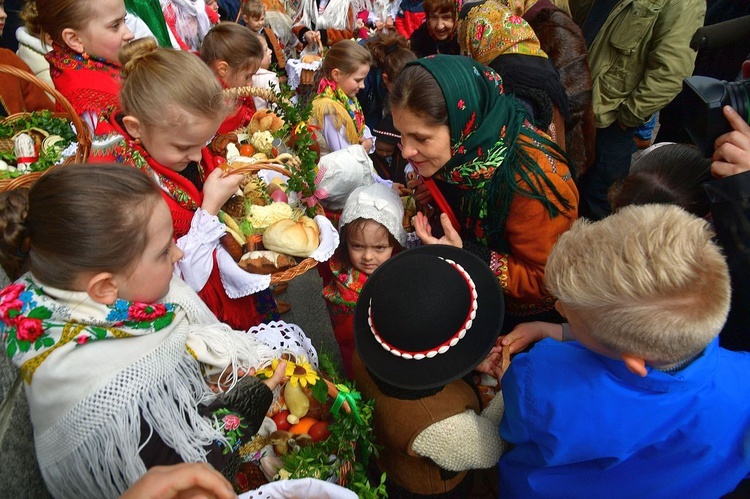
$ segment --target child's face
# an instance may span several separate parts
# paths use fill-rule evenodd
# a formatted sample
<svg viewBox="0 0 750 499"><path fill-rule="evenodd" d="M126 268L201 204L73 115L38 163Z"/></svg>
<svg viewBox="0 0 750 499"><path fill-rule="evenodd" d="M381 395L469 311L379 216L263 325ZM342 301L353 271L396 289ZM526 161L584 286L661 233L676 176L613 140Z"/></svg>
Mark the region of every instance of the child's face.
<svg viewBox="0 0 750 499"><path fill-rule="evenodd" d="M389 143L382 140L377 140L375 144L375 152L379 157L383 158L387 158L391 157L394 153L396 148L396 144Z"/></svg>
<svg viewBox="0 0 750 499"><path fill-rule="evenodd" d="M368 65L363 64L353 73L345 75L335 68L332 75L333 79L344 93L350 98L354 98L359 90L364 88L364 81L368 74L370 69Z"/></svg>
<svg viewBox="0 0 750 499"><path fill-rule="evenodd" d="M265 14L263 14L257 18L253 18L249 16L243 16L243 20L244 20L248 28L255 32L259 32L264 27L265 21Z"/></svg>
<svg viewBox="0 0 750 499"><path fill-rule="evenodd" d="M245 67L238 69L229 67L226 74L222 79L225 85L230 88L249 86L252 86L252 79L260 65L258 59L251 59Z"/></svg>
<svg viewBox="0 0 750 499"><path fill-rule="evenodd" d="M175 263L182 258L183 253L175 244L171 214L165 201L160 196L154 203L154 207L146 228L147 245L143 254L133 269L128 272L116 275L118 286L118 298L126 300L147 303L153 303L163 298L168 293Z"/></svg>
<svg viewBox="0 0 750 499"><path fill-rule="evenodd" d="M272 55L272 50L270 49L264 36L260 37L261 44L263 47L263 53L264 55L260 65L260 67L267 70L270 67Z"/></svg>
<svg viewBox="0 0 750 499"><path fill-rule="evenodd" d="M428 26L434 37L439 41L443 41L449 38L453 31L455 22L452 12L437 12L439 13L434 13L427 18Z"/></svg>
<svg viewBox="0 0 750 499"><path fill-rule="evenodd" d="M80 48L89 55L99 57L111 62L118 62L117 54L120 48L134 38L133 34L124 23L126 12L123 0L98 0L92 3L93 15L83 30L75 32L80 43Z"/></svg>
<svg viewBox="0 0 750 499"><path fill-rule="evenodd" d="M362 230L349 231L347 238L348 255L353 267L365 274L369 275L373 272L382 264L391 257L393 251L393 247L389 241L388 233L387 229L379 223L373 220L369 220L362 226Z"/></svg>
<svg viewBox="0 0 750 499"><path fill-rule="evenodd" d="M200 162L202 158L202 149L215 134L223 120L222 116L211 118L194 116L180 109L182 119L174 120L177 124L166 124L161 126L145 127L139 125L134 128L126 125L129 133L135 138L140 138L142 145L155 161L176 172L181 172L191 161Z"/></svg>
<svg viewBox="0 0 750 499"><path fill-rule="evenodd" d="M213 11L218 13L219 8L218 1L216 0L206 0L205 5Z"/></svg>

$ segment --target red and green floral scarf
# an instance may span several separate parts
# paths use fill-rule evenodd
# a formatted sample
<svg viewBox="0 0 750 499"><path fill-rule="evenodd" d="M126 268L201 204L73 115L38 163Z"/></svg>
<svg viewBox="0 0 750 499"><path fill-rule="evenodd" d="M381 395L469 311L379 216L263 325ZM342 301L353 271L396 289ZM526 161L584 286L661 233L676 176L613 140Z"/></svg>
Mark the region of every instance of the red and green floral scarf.
<svg viewBox="0 0 750 499"><path fill-rule="evenodd" d="M322 78L318 87L318 94L331 99L344 107L355 124L358 136L361 137L363 133L365 125L365 119L360 104L356 98L350 98L341 90L336 82L326 78Z"/></svg>

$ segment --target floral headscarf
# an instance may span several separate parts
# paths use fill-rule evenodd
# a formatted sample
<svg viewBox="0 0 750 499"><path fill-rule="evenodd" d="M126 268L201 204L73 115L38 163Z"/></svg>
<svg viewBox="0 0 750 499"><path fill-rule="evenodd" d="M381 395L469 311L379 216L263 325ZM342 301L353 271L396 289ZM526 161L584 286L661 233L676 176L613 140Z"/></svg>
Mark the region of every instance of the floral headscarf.
<svg viewBox="0 0 750 499"><path fill-rule="evenodd" d="M502 245L502 236L513 196L518 194L540 200L547 209L551 217L558 216L561 206L567 208L570 202L561 195L539 166L519 144L541 150L565 162L564 155L557 145L534 129L528 121L528 113L520 102L504 93L501 79L493 70L463 56L437 55L417 60L409 64L422 66L434 77L441 89L446 102L451 140L452 157L434 177L468 191L463 197L462 205L463 215L480 220L487 238L496 245ZM555 196L555 200L549 200L539 185L545 185ZM520 187L519 177L527 186Z"/></svg>
<svg viewBox="0 0 750 499"><path fill-rule="evenodd" d="M458 21L458 40L461 47L462 54L469 55L474 59L482 64L487 66L500 55L512 53L547 58L547 54L541 50L539 41L533 30L523 18L513 13L500 0L489 0L463 10Z"/></svg>

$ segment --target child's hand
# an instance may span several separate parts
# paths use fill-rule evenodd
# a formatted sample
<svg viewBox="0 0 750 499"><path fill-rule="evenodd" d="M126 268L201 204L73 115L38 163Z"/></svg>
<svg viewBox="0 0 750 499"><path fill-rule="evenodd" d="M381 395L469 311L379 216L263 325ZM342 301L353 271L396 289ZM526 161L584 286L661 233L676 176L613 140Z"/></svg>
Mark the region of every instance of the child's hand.
<svg viewBox="0 0 750 499"><path fill-rule="evenodd" d="M444 236L438 239L432 235L432 229L427 217L421 212L417 212L415 220L415 231L417 235L424 244L443 244L453 246L459 248L463 248L463 243L461 237L451 223L447 214L443 213L440 216L440 221L444 231Z"/></svg>
<svg viewBox="0 0 750 499"><path fill-rule="evenodd" d="M268 386L269 389L273 390L279 386L283 382L285 378L285 374L287 363L285 362L280 362L277 367L272 377L262 381Z"/></svg>
<svg viewBox="0 0 750 499"><path fill-rule="evenodd" d="M356 22L356 27L357 29L361 29L364 28L364 21L361 19L357 19Z"/></svg>
<svg viewBox="0 0 750 499"><path fill-rule="evenodd" d="M232 385L235 381L231 376L231 369L227 369L223 372L215 375L208 378L207 382L210 389L215 393L226 392ZM254 375L255 371L252 367L249 373L241 369L237 369L237 380L247 375Z"/></svg>
<svg viewBox="0 0 750 499"><path fill-rule="evenodd" d="M305 33L304 37L307 44L314 43L318 43L320 46L321 42L321 36L319 32L317 31L312 31L312 30Z"/></svg>
<svg viewBox="0 0 750 499"><path fill-rule="evenodd" d="M498 337L493 347L488 355L475 369L477 371L484 374L487 374L499 380L503 376L502 363L502 353L503 347L501 343L502 337Z"/></svg>
<svg viewBox="0 0 750 499"><path fill-rule="evenodd" d="M407 187L402 184L397 182L393 182L392 187L393 190L400 196L409 196L413 193Z"/></svg>
<svg viewBox="0 0 750 499"><path fill-rule="evenodd" d="M545 338L552 338L562 342L562 326L558 324L537 321L519 324L507 335L501 337L501 341L502 345L509 348L510 354L514 354L523 350L529 345Z"/></svg>
<svg viewBox="0 0 750 499"><path fill-rule="evenodd" d="M203 201L201 208L213 216L217 215L224 204L238 189L244 177L242 174L234 174L228 175L223 170L216 168L206 179L203 189Z"/></svg>
<svg viewBox="0 0 750 499"><path fill-rule="evenodd" d="M361 138L360 143L365 150L366 153L369 154L373 146L373 142L372 139L362 139Z"/></svg>

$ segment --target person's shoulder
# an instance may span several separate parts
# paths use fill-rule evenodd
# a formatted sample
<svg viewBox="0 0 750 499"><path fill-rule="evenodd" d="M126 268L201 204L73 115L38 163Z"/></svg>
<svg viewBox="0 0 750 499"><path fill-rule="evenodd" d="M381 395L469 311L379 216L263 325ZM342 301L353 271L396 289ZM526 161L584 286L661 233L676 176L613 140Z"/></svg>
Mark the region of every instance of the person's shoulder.
<svg viewBox="0 0 750 499"><path fill-rule="evenodd" d="M567 370L571 372L581 370L602 369L602 365L597 355L587 349L577 342L562 342L551 339L546 339L535 344L529 352L516 356L511 363L510 368L516 370L523 370L532 376L536 376L540 373L548 372L552 375L561 370Z"/></svg>

